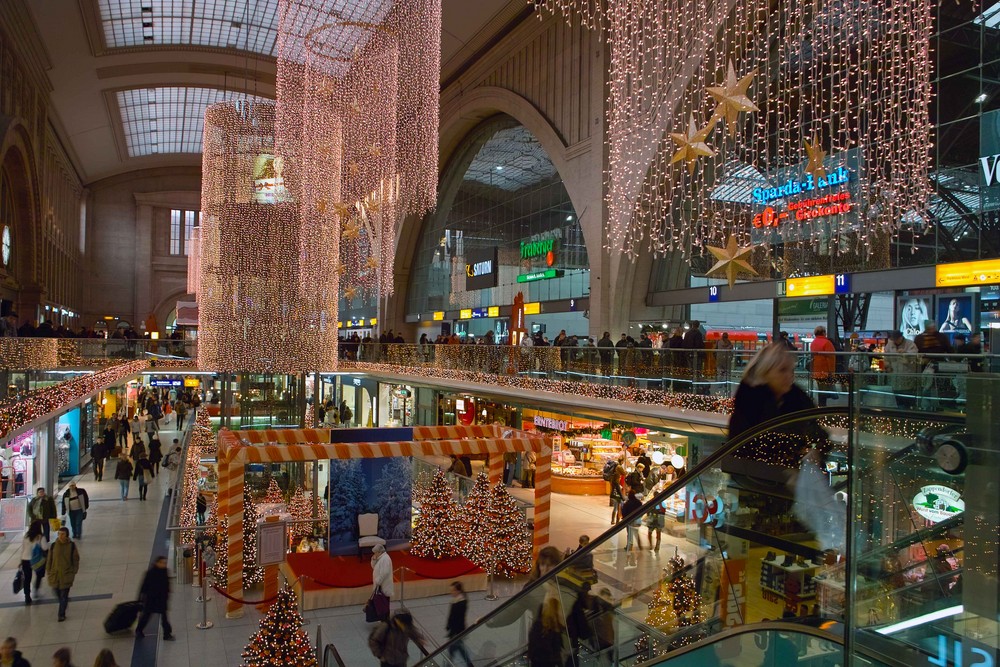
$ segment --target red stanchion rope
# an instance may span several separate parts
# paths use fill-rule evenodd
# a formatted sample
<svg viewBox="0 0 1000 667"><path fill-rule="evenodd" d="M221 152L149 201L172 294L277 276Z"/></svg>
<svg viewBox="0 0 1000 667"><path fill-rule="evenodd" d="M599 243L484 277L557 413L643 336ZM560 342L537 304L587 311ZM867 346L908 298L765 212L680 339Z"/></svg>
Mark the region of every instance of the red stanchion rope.
<svg viewBox="0 0 1000 667"><path fill-rule="evenodd" d="M326 588L360 588L370 586L371 582L358 585L350 585L330 583L319 580L309 575L301 575L301 578L307 578L314 583ZM414 570L414 574L426 579L437 579L435 580L452 579L458 576L462 576L470 573L479 568L473 563L470 568L464 571L443 576L437 576L429 574L424 574Z"/></svg>
<svg viewBox="0 0 1000 667"><path fill-rule="evenodd" d="M241 605L254 605L269 604L277 600L277 595L265 599L257 600L242 600L231 596L224 590L213 584L212 588L221 595L226 598Z"/></svg>

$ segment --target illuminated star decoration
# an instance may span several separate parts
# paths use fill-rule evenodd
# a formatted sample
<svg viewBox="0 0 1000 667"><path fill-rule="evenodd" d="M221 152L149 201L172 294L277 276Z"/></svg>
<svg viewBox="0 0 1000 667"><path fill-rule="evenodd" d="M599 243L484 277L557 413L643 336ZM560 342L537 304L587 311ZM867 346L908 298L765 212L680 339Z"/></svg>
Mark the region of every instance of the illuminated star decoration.
<svg viewBox="0 0 1000 667"><path fill-rule="evenodd" d="M353 240L359 237L361 230L361 224L356 221L349 221L344 225L343 238L346 240Z"/></svg>
<svg viewBox="0 0 1000 667"><path fill-rule="evenodd" d="M318 213L324 213L327 208L327 204L325 200L320 199L316 203L316 209Z"/></svg>
<svg viewBox="0 0 1000 667"><path fill-rule="evenodd" d="M742 273L753 275L757 275L757 273L748 262L746 258L753 251L752 247L739 248L735 235L730 235L727 240L726 246L721 248L710 246L705 246L717 260L715 264L705 275L714 277L725 275L731 288L734 284L738 275Z"/></svg>
<svg viewBox="0 0 1000 667"><path fill-rule="evenodd" d="M349 301L354 299L357 290L353 287L349 287L344 290L344 298Z"/></svg>
<svg viewBox="0 0 1000 667"><path fill-rule="evenodd" d="M808 162L804 172L812 175L817 180L827 177L827 173L824 166L824 159L826 156L826 151L822 150L819 139L814 137L813 142L805 141L805 147L808 158Z"/></svg>
<svg viewBox="0 0 1000 667"><path fill-rule="evenodd" d="M371 269L376 269L378 266L378 259L372 256L369 256L366 261L366 268Z"/></svg>
<svg viewBox="0 0 1000 667"><path fill-rule="evenodd" d="M747 91L757 73L756 69L741 78L737 79L733 62L729 60L726 78L723 84L719 86L706 87L706 91L718 103L712 117L724 120L727 126L730 136L735 136L739 114L743 112L756 112L760 109L747 97Z"/></svg>
<svg viewBox="0 0 1000 667"><path fill-rule="evenodd" d="M694 115L692 114L689 121L689 128L687 134L677 133L671 133L670 136L679 148L672 157L671 164L682 161L686 163L690 174L694 174L697 158L702 157L711 157L715 155L715 151L705 143L707 136L710 131L710 125L698 130Z"/></svg>
<svg viewBox="0 0 1000 667"><path fill-rule="evenodd" d="M339 219L344 220L348 218L352 207L351 204L344 202L337 202L333 204L334 211Z"/></svg>
<svg viewBox="0 0 1000 667"><path fill-rule="evenodd" d="M352 162L348 164L348 170L351 176L357 176L360 172L360 165L356 162Z"/></svg>

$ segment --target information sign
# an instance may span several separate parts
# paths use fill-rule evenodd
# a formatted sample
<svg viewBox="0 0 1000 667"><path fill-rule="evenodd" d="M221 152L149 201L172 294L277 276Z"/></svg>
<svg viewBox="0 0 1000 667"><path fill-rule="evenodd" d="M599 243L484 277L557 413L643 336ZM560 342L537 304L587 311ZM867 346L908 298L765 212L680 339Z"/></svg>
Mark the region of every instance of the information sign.
<svg viewBox="0 0 1000 667"><path fill-rule="evenodd" d="M960 263L936 265L936 287L951 287L971 285L984 285L1000 283L1000 260L994 259Z"/></svg>
<svg viewBox="0 0 1000 667"><path fill-rule="evenodd" d="M850 274L836 274L834 277L834 294L847 294L851 293L851 278Z"/></svg>
<svg viewBox="0 0 1000 667"><path fill-rule="evenodd" d="M28 499L26 496L0 499L0 532L20 532L25 530L25 524L27 515Z"/></svg>
<svg viewBox="0 0 1000 667"><path fill-rule="evenodd" d="M708 299L710 303L719 302L719 287L714 285L709 287L709 299Z"/></svg>
<svg viewBox="0 0 1000 667"><path fill-rule="evenodd" d="M785 284L785 296L790 298L814 296L823 296L830 295L835 293L835 275L823 275L821 276L815 276L801 277L786 279Z"/></svg>
<svg viewBox="0 0 1000 667"><path fill-rule="evenodd" d="M286 553L286 523L282 521L266 521L258 524L258 553L260 565L268 565L279 564L284 561Z"/></svg>

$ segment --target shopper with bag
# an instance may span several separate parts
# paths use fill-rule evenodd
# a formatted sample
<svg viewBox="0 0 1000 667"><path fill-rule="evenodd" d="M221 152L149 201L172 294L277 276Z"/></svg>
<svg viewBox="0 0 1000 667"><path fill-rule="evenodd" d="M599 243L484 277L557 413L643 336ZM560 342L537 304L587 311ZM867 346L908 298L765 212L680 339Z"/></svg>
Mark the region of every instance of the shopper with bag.
<svg viewBox="0 0 1000 667"><path fill-rule="evenodd" d="M133 472L133 466L124 452L119 458L116 468L115 479L119 481L120 487L120 495L122 501L127 501L130 483Z"/></svg>
<svg viewBox="0 0 1000 667"><path fill-rule="evenodd" d="M32 604L32 573L35 574L34 590L37 595L41 581L45 574L45 564L48 546L48 542L45 538L42 527L43 521L37 520L32 522L22 540L20 568L17 579L23 588L25 604L28 605ZM18 591L18 585L16 580L15 585L15 595Z"/></svg>
<svg viewBox="0 0 1000 667"><path fill-rule="evenodd" d="M132 479L138 481L139 487L139 498L141 502L147 500L148 486L153 481L153 466L146 455L142 454L136 461Z"/></svg>
<svg viewBox="0 0 1000 667"><path fill-rule="evenodd" d="M383 545L377 543L373 548L373 555L371 561L371 565L373 572L373 585L372 594L365 606L366 618L371 622L375 620L382 621L388 621L390 601L394 591L393 584L393 569L392 562Z"/></svg>
<svg viewBox="0 0 1000 667"><path fill-rule="evenodd" d="M58 612L58 622L65 621L70 591L80 564L80 555L75 543L70 540L68 529L64 527L59 529L56 541L52 543L47 556L46 568L48 583L56 592L59 601Z"/></svg>
<svg viewBox="0 0 1000 667"><path fill-rule="evenodd" d="M82 524L87 515L87 511L89 507L89 497L86 490L78 488L75 481L70 483L62 498L61 507L63 516L69 515L69 524L72 530L73 539L82 539Z"/></svg>
<svg viewBox="0 0 1000 667"><path fill-rule="evenodd" d="M144 630L152 614L159 613L164 634L164 640L171 641L175 639L172 633L172 628L167 616L167 611L170 588L167 567L167 557L159 556L145 574L140 590L140 600L143 604L142 611L139 617L135 633L136 637L141 638L145 636Z"/></svg>
<svg viewBox="0 0 1000 667"><path fill-rule="evenodd" d="M426 650L423 645L425 639L414 626L411 612L399 610L390 619L381 622L372 632L369 637L369 647L372 653L380 662L380 667L406 667L408 658L408 644L411 638L426 655Z"/></svg>

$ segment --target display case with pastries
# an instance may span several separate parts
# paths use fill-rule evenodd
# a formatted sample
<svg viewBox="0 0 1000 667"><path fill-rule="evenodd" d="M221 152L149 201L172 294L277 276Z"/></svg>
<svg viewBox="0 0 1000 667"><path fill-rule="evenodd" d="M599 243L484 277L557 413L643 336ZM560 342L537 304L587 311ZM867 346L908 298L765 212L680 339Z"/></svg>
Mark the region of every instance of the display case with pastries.
<svg viewBox="0 0 1000 667"><path fill-rule="evenodd" d="M603 495L609 493L608 483L604 480L599 469L590 467L577 460L568 450L564 450L561 457L553 456L551 487L552 492L570 495Z"/></svg>

